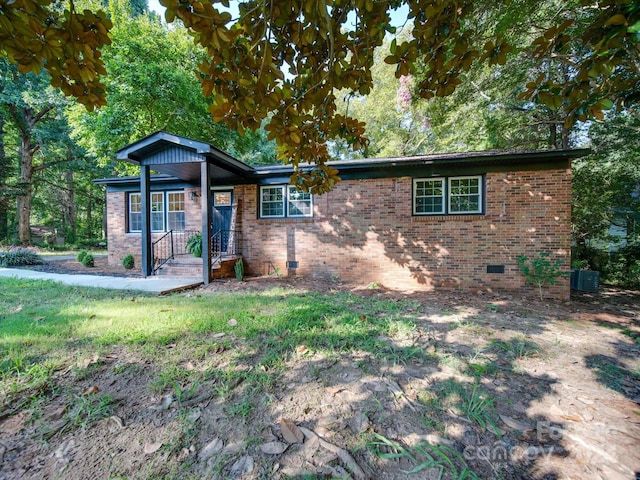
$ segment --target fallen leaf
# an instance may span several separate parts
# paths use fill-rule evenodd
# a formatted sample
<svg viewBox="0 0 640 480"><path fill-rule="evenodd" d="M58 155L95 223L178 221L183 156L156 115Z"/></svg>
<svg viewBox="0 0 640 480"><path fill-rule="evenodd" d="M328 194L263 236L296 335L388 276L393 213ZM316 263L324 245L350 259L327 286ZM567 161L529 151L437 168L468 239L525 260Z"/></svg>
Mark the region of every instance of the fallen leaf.
<svg viewBox="0 0 640 480"><path fill-rule="evenodd" d="M66 404L61 406L56 409L48 416L48 420L51 421L57 421L61 419L67 411L68 405L67 406Z"/></svg>
<svg viewBox="0 0 640 480"><path fill-rule="evenodd" d="M213 338L221 338L225 336L225 333L223 332L219 333L217 333L213 335Z"/></svg>
<svg viewBox="0 0 640 480"><path fill-rule="evenodd" d="M223 345L218 345L216 349L215 348L215 353L218 354L223 353L225 350L225 346Z"/></svg>
<svg viewBox="0 0 640 480"><path fill-rule="evenodd" d="M341 386L333 386L329 387L326 387L325 390L328 393L333 396L334 395L343 390L345 390L345 387Z"/></svg>
<svg viewBox="0 0 640 480"><path fill-rule="evenodd" d="M526 423L505 415L499 414L500 419L509 427L516 430L523 432L527 431L532 430L532 426Z"/></svg>
<svg viewBox="0 0 640 480"><path fill-rule="evenodd" d="M92 386L83 391L82 395L85 396L96 394L100 391L99 387L95 386Z"/></svg>
<svg viewBox="0 0 640 480"><path fill-rule="evenodd" d="M190 455L190 450L186 448L183 448L177 458L177 461L180 462L184 462Z"/></svg>
<svg viewBox="0 0 640 480"><path fill-rule="evenodd" d="M196 367L195 366L190 360L186 365L186 369L189 371L191 371L195 370Z"/></svg>
<svg viewBox="0 0 640 480"><path fill-rule="evenodd" d="M290 444L301 444L304 439L304 435L301 430L297 427L293 421L286 419L282 419L280 422L280 427L283 438Z"/></svg>
<svg viewBox="0 0 640 480"><path fill-rule="evenodd" d="M304 355L309 352L309 348L305 345L300 345L296 347L296 351L298 355Z"/></svg>
<svg viewBox="0 0 640 480"><path fill-rule="evenodd" d="M253 471L254 467L254 462L252 457L247 455L242 457L235 462L231 467L230 472L232 476L236 478L240 477L245 474Z"/></svg>
<svg viewBox="0 0 640 480"><path fill-rule="evenodd" d="M261 451L266 454L273 455L278 455L283 453L287 449L289 445L282 442L273 441L271 442L265 443L260 446Z"/></svg>
<svg viewBox="0 0 640 480"><path fill-rule="evenodd" d="M90 365L98 363L99 359L99 355L95 353L92 357L83 359L77 363L77 367L80 368L85 368L89 366Z"/></svg>
<svg viewBox="0 0 640 480"><path fill-rule="evenodd" d="M572 415L561 415L561 418L576 422L582 422L582 419L579 417Z"/></svg>
<svg viewBox="0 0 640 480"><path fill-rule="evenodd" d="M238 324L237 320L233 318L229 320L228 323L231 326L237 326Z"/></svg>
<svg viewBox="0 0 640 480"><path fill-rule="evenodd" d="M221 452L224 446L223 441L216 437L211 441L200 451L198 455L198 459L202 462L206 461L214 455Z"/></svg>
<svg viewBox="0 0 640 480"><path fill-rule="evenodd" d="M110 416L109 419L110 420L116 424L120 429L124 429L124 425L123 421L120 417L113 415L115 416Z"/></svg>
<svg viewBox="0 0 640 480"><path fill-rule="evenodd" d="M158 442L154 443L146 443L144 446L143 450L145 454L152 454L159 450L163 445L163 443L161 442Z"/></svg>
<svg viewBox="0 0 640 480"><path fill-rule="evenodd" d="M365 431L369 428L370 424L369 420L366 414L361 411L357 411L352 420L351 425L352 430L356 433L361 433Z"/></svg>
<svg viewBox="0 0 640 480"><path fill-rule="evenodd" d="M172 395L169 394L162 397L161 403L160 405L163 410L167 410L171 404L172 404L174 399L173 399Z"/></svg>
<svg viewBox="0 0 640 480"><path fill-rule="evenodd" d="M93 314L88 318L91 320L96 318L96 316L97 315Z"/></svg>
<svg viewBox="0 0 640 480"><path fill-rule="evenodd" d="M11 310L10 313L15 314L15 313L19 313L23 308L23 305L18 305L18 306Z"/></svg>
<svg viewBox="0 0 640 480"><path fill-rule="evenodd" d="M44 316L38 316L33 318L33 321L39 321L44 320L47 318Z"/></svg>

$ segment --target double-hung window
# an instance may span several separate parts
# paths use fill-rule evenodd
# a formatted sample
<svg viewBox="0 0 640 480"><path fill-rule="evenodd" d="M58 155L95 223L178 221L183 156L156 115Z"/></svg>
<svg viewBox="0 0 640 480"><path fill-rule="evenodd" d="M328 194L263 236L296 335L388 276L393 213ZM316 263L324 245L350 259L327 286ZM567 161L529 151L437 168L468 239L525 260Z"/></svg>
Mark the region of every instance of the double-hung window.
<svg viewBox="0 0 640 480"><path fill-rule="evenodd" d="M448 214L452 215L465 214L479 214L483 212L483 176L461 176L459 177L445 177L422 179L413 179L413 215L439 215Z"/></svg>
<svg viewBox="0 0 640 480"><path fill-rule="evenodd" d="M181 231L185 231L185 207L184 192L167 192L167 201L168 211L167 218L168 230Z"/></svg>
<svg viewBox="0 0 640 480"><path fill-rule="evenodd" d="M128 230L131 232L140 232L142 229L142 222L141 193L129 193L128 210Z"/></svg>
<svg viewBox="0 0 640 480"><path fill-rule="evenodd" d="M264 186L260 187L260 206L259 210L260 214L260 218L288 218L311 217L313 214L313 202L312 195L298 190L295 186L287 185L279 185L277 186Z"/></svg>
<svg viewBox="0 0 640 480"><path fill-rule="evenodd" d="M151 232L161 232L170 230L181 231L185 229L185 213L184 192L151 192ZM141 232L143 223L141 193L130 193L128 199L128 232Z"/></svg>

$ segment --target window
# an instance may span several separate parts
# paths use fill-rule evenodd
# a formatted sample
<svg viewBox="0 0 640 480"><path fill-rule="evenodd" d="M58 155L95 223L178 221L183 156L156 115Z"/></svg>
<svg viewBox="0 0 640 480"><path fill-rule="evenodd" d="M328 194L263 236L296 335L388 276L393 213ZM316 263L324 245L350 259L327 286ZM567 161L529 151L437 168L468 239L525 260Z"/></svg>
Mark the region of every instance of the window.
<svg viewBox="0 0 640 480"><path fill-rule="evenodd" d="M167 218L168 230L182 231L185 230L185 215L184 196L184 192L168 192L167 196L168 214Z"/></svg>
<svg viewBox="0 0 640 480"><path fill-rule="evenodd" d="M312 202L312 197L310 193L306 193L297 189L295 186L288 186L288 217L308 217L312 216L313 207Z"/></svg>
<svg viewBox="0 0 640 480"><path fill-rule="evenodd" d="M427 180L414 180L414 214L444 214L444 179L429 179Z"/></svg>
<svg viewBox="0 0 640 480"><path fill-rule="evenodd" d="M214 205L217 206L231 206L231 193L229 192L215 192L214 195Z"/></svg>
<svg viewBox="0 0 640 480"><path fill-rule="evenodd" d="M142 229L142 220L141 197L141 193L131 193L129 196L129 232L140 232Z"/></svg>
<svg viewBox="0 0 640 480"><path fill-rule="evenodd" d="M468 214L480 214L483 210L483 187L482 176L466 176L460 177L421 179L414 179L413 213L417 215Z"/></svg>
<svg viewBox="0 0 640 480"><path fill-rule="evenodd" d="M151 193L151 230L156 232L159 231L164 231L164 195L163 191L158 193Z"/></svg>
<svg viewBox="0 0 640 480"><path fill-rule="evenodd" d="M481 213L481 190L480 177L459 177L457 178L449 178L449 213L455 213L459 214L466 213Z"/></svg>
<svg viewBox="0 0 640 480"><path fill-rule="evenodd" d="M270 217L284 217L284 187L278 186L280 187L261 187L260 208L260 216L265 218Z"/></svg>
<svg viewBox="0 0 640 480"><path fill-rule="evenodd" d="M185 211L184 192L151 192L151 232L161 232L167 230L174 230L181 231L185 229ZM142 204L141 193L130 193L128 201L128 232L141 232L143 223L142 214Z"/></svg>
<svg viewBox="0 0 640 480"><path fill-rule="evenodd" d="M311 217L313 214L313 203L311 194L300 191L294 186L265 186L260 188L260 218Z"/></svg>

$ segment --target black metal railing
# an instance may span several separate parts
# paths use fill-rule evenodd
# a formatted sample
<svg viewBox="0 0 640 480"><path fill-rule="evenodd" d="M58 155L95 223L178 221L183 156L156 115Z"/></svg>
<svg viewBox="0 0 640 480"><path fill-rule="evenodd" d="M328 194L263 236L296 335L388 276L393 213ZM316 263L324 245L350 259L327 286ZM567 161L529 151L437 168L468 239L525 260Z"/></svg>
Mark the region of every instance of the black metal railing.
<svg viewBox="0 0 640 480"><path fill-rule="evenodd" d="M171 230L152 243L153 269L153 274L169 261L179 255L191 254L187 250L187 243L192 236L200 233L199 231L193 230L175 231Z"/></svg>
<svg viewBox="0 0 640 480"><path fill-rule="evenodd" d="M212 263L214 264L227 257L238 255L241 253L239 247L240 243L240 232L236 230L220 230L212 235L211 240Z"/></svg>
<svg viewBox="0 0 640 480"><path fill-rule="evenodd" d="M169 231L161 237L152 243L153 272L154 275L157 270L174 257L173 248L173 241L172 236L173 232Z"/></svg>

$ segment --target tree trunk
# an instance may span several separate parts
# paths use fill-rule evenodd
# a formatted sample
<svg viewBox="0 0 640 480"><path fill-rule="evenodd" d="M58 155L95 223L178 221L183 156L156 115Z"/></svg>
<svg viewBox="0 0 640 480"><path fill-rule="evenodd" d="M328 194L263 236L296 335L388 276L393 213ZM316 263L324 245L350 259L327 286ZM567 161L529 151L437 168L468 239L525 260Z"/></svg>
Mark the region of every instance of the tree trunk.
<svg viewBox="0 0 640 480"><path fill-rule="evenodd" d="M17 198L18 236L19 242L23 244L31 244L30 219L32 204L32 188L33 166L33 156L37 148L33 146L30 136L21 132L20 138L21 142L19 151L20 155L20 174L19 181L22 192Z"/></svg>
<svg viewBox="0 0 640 480"><path fill-rule="evenodd" d="M92 239L92 200L91 189L90 186L88 191L87 208L87 231L86 238L88 239Z"/></svg>
<svg viewBox="0 0 640 480"><path fill-rule="evenodd" d="M74 178L73 171L70 170L65 173L65 186L66 188L63 195L64 201L64 213L65 235L68 236L70 241L74 242L76 237L76 218L75 201Z"/></svg>
<svg viewBox="0 0 640 480"><path fill-rule="evenodd" d="M6 181L9 176L10 165L9 160L6 156L4 145L4 130L5 118L0 111L0 241L8 238L8 221L9 199L9 194L5 191L6 187Z"/></svg>

